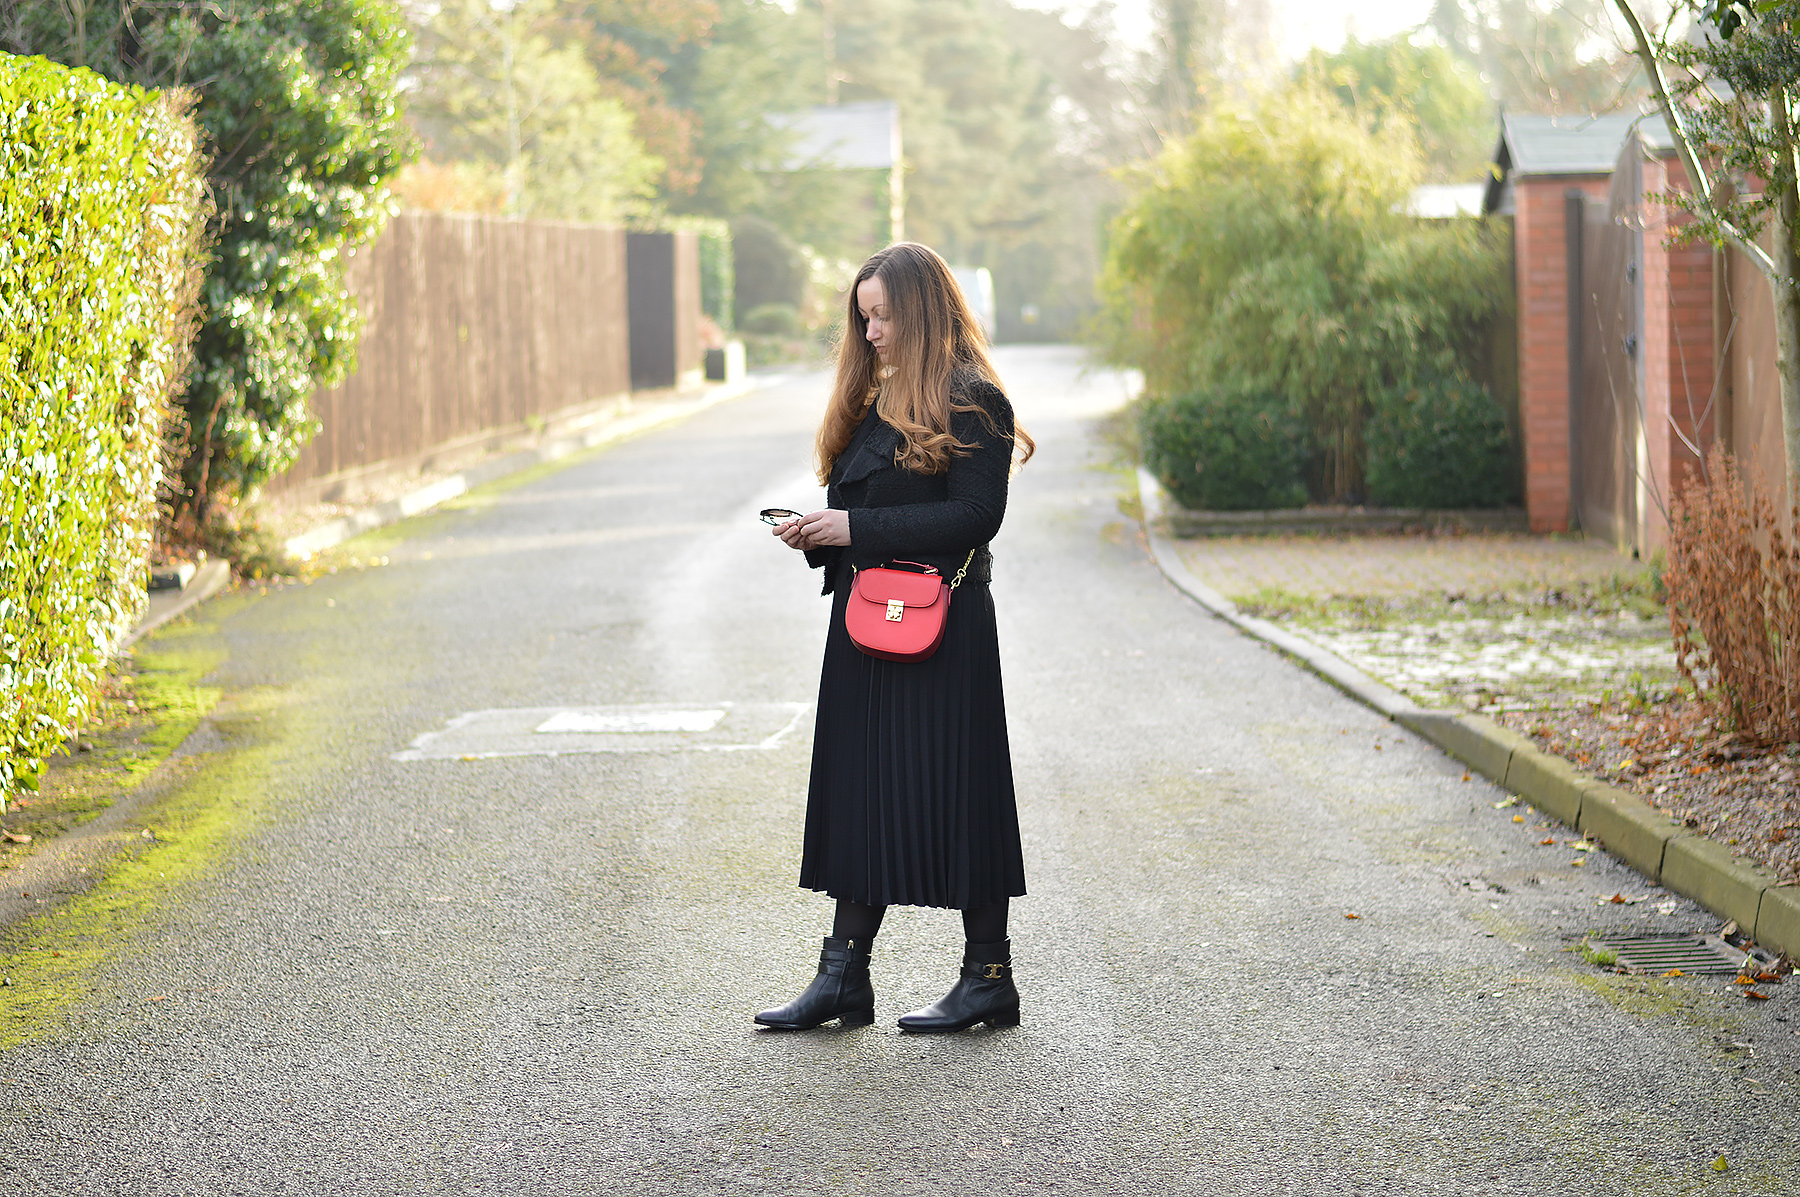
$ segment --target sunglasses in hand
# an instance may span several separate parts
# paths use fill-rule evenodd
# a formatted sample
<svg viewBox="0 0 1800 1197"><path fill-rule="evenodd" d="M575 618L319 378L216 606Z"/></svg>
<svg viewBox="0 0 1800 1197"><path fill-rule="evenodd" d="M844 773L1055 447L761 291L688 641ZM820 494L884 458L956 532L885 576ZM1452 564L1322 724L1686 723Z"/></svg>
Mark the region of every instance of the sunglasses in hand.
<svg viewBox="0 0 1800 1197"><path fill-rule="evenodd" d="M802 518L802 513L782 508L768 508L761 511L758 515L762 521L772 526L778 525Z"/></svg>

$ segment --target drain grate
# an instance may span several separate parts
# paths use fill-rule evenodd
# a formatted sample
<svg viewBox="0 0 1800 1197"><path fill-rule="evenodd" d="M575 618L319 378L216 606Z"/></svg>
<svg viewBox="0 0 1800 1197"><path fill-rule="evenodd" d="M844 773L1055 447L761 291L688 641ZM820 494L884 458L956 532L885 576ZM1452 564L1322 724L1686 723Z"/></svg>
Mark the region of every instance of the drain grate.
<svg viewBox="0 0 1800 1197"><path fill-rule="evenodd" d="M1717 938L1688 934L1607 938L1597 938L1590 941L1595 948L1612 952L1621 966L1633 971L1659 973L1675 969L1691 974L1732 974L1737 972L1745 959L1745 952Z"/></svg>

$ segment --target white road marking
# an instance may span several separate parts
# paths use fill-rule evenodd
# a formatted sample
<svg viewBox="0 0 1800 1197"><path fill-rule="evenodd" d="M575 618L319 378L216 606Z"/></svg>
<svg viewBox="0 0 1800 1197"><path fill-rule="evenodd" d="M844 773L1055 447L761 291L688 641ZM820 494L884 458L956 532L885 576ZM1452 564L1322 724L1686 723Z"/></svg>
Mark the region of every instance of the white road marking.
<svg viewBox="0 0 1800 1197"><path fill-rule="evenodd" d="M813 704L798 702L718 702L697 704L644 704L608 706L486 709L450 718L441 730L420 734L407 748L391 755L396 761L475 760L505 757L684 751L720 752L776 749L800 725Z"/></svg>
<svg viewBox="0 0 1800 1197"><path fill-rule="evenodd" d="M565 733L698 732L711 731L727 714L723 709L701 710L651 710L631 709L622 711L561 711L535 729L537 734Z"/></svg>

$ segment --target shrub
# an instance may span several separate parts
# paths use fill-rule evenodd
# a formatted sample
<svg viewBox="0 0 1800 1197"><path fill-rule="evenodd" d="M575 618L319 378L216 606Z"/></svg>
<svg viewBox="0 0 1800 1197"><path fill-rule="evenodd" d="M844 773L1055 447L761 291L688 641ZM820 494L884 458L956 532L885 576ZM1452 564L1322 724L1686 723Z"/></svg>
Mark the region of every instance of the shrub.
<svg viewBox="0 0 1800 1197"><path fill-rule="evenodd" d="M747 216L733 221L730 227L734 261L734 307L739 316L738 327L745 327L744 320L752 310L770 304L786 304L798 310L806 303L809 280L809 266L806 258L790 238L772 224L757 217Z"/></svg>
<svg viewBox="0 0 1800 1197"><path fill-rule="evenodd" d="M1105 309L1096 330L1113 362L1143 369L1150 394L1261 392L1286 396L1305 420L1317 460L1310 474L1316 498L1340 501L1364 494L1363 424L1376 397L1405 378L1475 372L1491 322L1505 305L1505 230L1470 220L1424 224L1400 214L1419 173L1418 150L1402 121L1371 133L1332 98L1303 85L1246 109L1222 103L1206 112L1191 136L1174 142L1143 171L1112 228L1102 287Z"/></svg>
<svg viewBox="0 0 1800 1197"><path fill-rule="evenodd" d="M165 417L183 382L196 309L204 196L197 136L184 99L108 83L91 72L0 54L0 533L0 803L19 786L33 789L42 758L85 716L100 670L141 609L163 457Z"/></svg>
<svg viewBox="0 0 1800 1197"><path fill-rule="evenodd" d="M1202 391L1146 402L1139 422L1147 466L1180 504L1196 510L1242 510L1299 507L1308 500L1303 471L1309 451L1304 426L1285 401L1266 394Z"/></svg>
<svg viewBox="0 0 1800 1197"><path fill-rule="evenodd" d="M1700 695L1722 700L1737 734L1750 743L1775 744L1800 740L1800 549L1783 530L1770 497L1758 487L1748 493L1736 462L1717 445L1709 456L1706 475L1690 478L1679 493L1671 521L1664 582L1678 669Z"/></svg>
<svg viewBox="0 0 1800 1197"><path fill-rule="evenodd" d="M152 4L123 0L9 0L1 36L12 50L85 66L113 80L150 87L191 86L198 98L193 112L207 145L218 151L207 172L218 210L213 228L215 249L202 292L203 317L183 398L182 504L202 523L212 494L246 492L289 465L317 427L308 402L316 389L337 385L350 371L360 323L344 278L347 252L376 235L387 215L386 185L410 150L398 107L400 76L410 57L405 23L389 0L167 0Z"/></svg>
<svg viewBox="0 0 1800 1197"><path fill-rule="evenodd" d="M1366 474L1369 503L1387 506L1425 508L1470 508L1503 506L1517 498L1516 471L1511 439L1504 417L1485 387L1466 379L1442 377L1391 388L1378 397L1365 432Z"/></svg>
<svg viewBox="0 0 1800 1197"><path fill-rule="evenodd" d="M798 310L792 305L784 303L766 303L751 309L744 314L739 323L744 332L761 335L791 338L803 336L805 331Z"/></svg>

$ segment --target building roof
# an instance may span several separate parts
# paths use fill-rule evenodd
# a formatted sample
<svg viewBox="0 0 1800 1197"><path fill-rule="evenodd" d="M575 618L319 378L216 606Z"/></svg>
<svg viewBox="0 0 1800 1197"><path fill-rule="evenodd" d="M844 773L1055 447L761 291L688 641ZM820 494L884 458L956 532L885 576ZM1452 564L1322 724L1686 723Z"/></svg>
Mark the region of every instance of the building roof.
<svg viewBox="0 0 1800 1197"><path fill-rule="evenodd" d="M1546 177L1611 174L1625 140L1635 125L1651 150L1672 153L1674 144L1661 114L1614 113L1595 117L1504 114L1493 161L1495 168L1484 198L1484 211L1501 211L1505 184L1515 177Z"/></svg>
<svg viewBox="0 0 1800 1197"><path fill-rule="evenodd" d="M771 114L767 119L775 127L792 133L783 168L789 170L814 168L835 169L890 169L900 156L899 109L893 101L874 101L822 106L791 113Z"/></svg>

